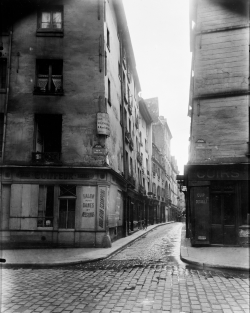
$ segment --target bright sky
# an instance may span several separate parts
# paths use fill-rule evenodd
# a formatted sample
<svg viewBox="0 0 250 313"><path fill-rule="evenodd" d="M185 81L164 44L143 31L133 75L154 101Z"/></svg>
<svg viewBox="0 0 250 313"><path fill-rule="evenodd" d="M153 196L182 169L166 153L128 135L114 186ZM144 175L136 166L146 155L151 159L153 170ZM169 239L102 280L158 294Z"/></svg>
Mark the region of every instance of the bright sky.
<svg viewBox="0 0 250 313"><path fill-rule="evenodd" d="M173 137L171 141L171 154L176 157L179 171L183 174L184 166L188 160L188 144L190 119L187 115L188 108L191 55L189 48L189 0L123 0L129 29L136 61L137 68L142 90L141 96L145 99L158 96L159 100L160 114L166 118Z"/></svg>

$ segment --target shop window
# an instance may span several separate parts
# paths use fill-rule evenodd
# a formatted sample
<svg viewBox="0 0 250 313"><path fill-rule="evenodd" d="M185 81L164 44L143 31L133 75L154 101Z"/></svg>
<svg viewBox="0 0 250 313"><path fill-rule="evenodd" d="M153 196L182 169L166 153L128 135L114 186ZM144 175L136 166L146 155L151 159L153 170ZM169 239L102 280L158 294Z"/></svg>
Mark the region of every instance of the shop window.
<svg viewBox="0 0 250 313"><path fill-rule="evenodd" d="M53 60L41 59L36 61L36 85L34 90L34 94L41 94L62 95L63 93L63 61L61 60Z"/></svg>
<svg viewBox="0 0 250 313"><path fill-rule="evenodd" d="M76 186L74 185L62 185L60 186L59 207L59 223L58 227L60 228L67 229L74 229L75 227L75 214L76 194Z"/></svg>
<svg viewBox="0 0 250 313"><path fill-rule="evenodd" d="M2 152L3 140L3 136L4 120L4 114L2 113L0 113L0 157L2 157Z"/></svg>
<svg viewBox="0 0 250 313"><path fill-rule="evenodd" d="M59 36L63 34L63 7L61 6L52 6L54 7L49 7L41 10L38 14L38 20L37 35L44 36L48 35L51 36Z"/></svg>
<svg viewBox="0 0 250 313"><path fill-rule="evenodd" d="M61 144L62 122L62 116L54 114L37 114L35 117L35 144L34 151L32 155L33 158L33 162L38 163L60 163L61 153Z"/></svg>
<svg viewBox="0 0 250 313"><path fill-rule="evenodd" d="M46 186L40 185L39 188L39 201L38 212L37 227L53 227L53 219L54 213L53 215L54 207L54 186Z"/></svg>
<svg viewBox="0 0 250 313"><path fill-rule="evenodd" d="M6 90L6 86L7 70L7 58L0 58L0 91L4 91Z"/></svg>

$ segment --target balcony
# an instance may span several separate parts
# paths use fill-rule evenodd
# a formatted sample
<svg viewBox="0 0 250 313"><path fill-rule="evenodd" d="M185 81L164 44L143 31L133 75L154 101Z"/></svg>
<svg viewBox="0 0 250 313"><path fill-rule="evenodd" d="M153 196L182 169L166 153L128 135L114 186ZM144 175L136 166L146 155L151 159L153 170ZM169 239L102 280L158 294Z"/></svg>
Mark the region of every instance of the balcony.
<svg viewBox="0 0 250 313"><path fill-rule="evenodd" d="M134 175L128 175L129 187L131 188L135 188L135 180L133 176Z"/></svg>
<svg viewBox="0 0 250 313"><path fill-rule="evenodd" d="M137 160L140 165L142 165L142 157L138 151L137 153Z"/></svg>
<svg viewBox="0 0 250 313"><path fill-rule="evenodd" d="M46 165L50 164L52 165L57 164L57 165L62 163L60 159L61 159L61 153L59 152L33 152L32 155L32 163L37 164L42 164Z"/></svg>

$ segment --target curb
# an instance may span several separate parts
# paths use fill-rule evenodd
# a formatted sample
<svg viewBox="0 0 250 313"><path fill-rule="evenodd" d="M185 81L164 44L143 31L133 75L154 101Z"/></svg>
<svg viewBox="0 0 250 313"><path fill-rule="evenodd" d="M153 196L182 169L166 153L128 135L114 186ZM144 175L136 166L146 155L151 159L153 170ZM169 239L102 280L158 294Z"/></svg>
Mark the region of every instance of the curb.
<svg viewBox="0 0 250 313"><path fill-rule="evenodd" d="M118 247L115 251L111 252L107 255L106 256L94 259L81 260L75 261L64 262L54 263L44 263L40 264L34 263L1 263L0 265L0 269L5 268L15 268L19 267L26 268L44 268L53 267L70 266L79 264L83 264L87 263L100 261L106 259L107 259L118 252L121 251L133 243L137 240L139 240L141 237L157 228L158 227L166 225L171 223L175 223L175 221L171 221L169 222L162 223L160 224L156 224L152 229L148 230L141 234L140 235L129 242L120 247Z"/></svg>
<svg viewBox="0 0 250 313"><path fill-rule="evenodd" d="M183 237L181 237L180 257L181 260L186 263L189 264L197 266L197 267L205 269L205 268L210 269L208 268L215 269L233 270L240 271L244 271L249 272L250 270L250 268L241 267L226 265L213 264L197 262L198 261L194 261L183 256L182 250L187 248L183 243L185 242ZM186 231L185 230L185 229L183 230L183 226L181 231Z"/></svg>
<svg viewBox="0 0 250 313"><path fill-rule="evenodd" d="M185 258L180 255L180 259L184 262L188 264L194 265L200 267L204 269L207 268L207 269L211 268L222 269L231 270L240 271L244 271L249 272L250 270L249 268L238 267L234 266L225 266L217 264L202 263L188 259Z"/></svg>

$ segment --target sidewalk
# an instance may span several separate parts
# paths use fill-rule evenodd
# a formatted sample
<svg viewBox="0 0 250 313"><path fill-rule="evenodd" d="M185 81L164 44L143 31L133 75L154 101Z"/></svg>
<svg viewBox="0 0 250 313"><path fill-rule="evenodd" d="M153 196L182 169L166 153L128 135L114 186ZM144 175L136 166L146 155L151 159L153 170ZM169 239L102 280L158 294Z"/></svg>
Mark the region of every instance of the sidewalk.
<svg viewBox="0 0 250 313"><path fill-rule="evenodd" d="M2 250L1 253L1 258L6 260L6 263L1 263L2 267L18 267L22 266L43 267L50 266L71 265L101 260L107 258L118 251L123 249L137 239L156 228L166 224L172 223L173 222L164 223L153 225L148 226L146 230L140 230L127 237L118 240L112 243L112 248L66 248L44 249L24 249Z"/></svg>
<svg viewBox="0 0 250 313"><path fill-rule="evenodd" d="M1 258L6 259L6 263L1 263L2 267L18 267L23 266L41 267L67 265L71 265L101 260L107 258L118 251L123 249L134 241L156 228L172 222L148 226L147 230L140 230L129 236L113 242L111 248L67 248L45 249L31 249L1 250ZM189 239L185 238L185 225L182 229L180 256L182 261L191 264L215 268L224 268L238 270L249 270L249 248L243 247L191 247Z"/></svg>
<svg viewBox="0 0 250 313"><path fill-rule="evenodd" d="M182 229L182 236L180 256L182 261L187 263L196 265L204 267L218 268L225 269L240 270L244 270L249 271L250 260L249 247L218 247L220 246L212 247L191 247L190 239L185 238L186 233L185 226Z"/></svg>

